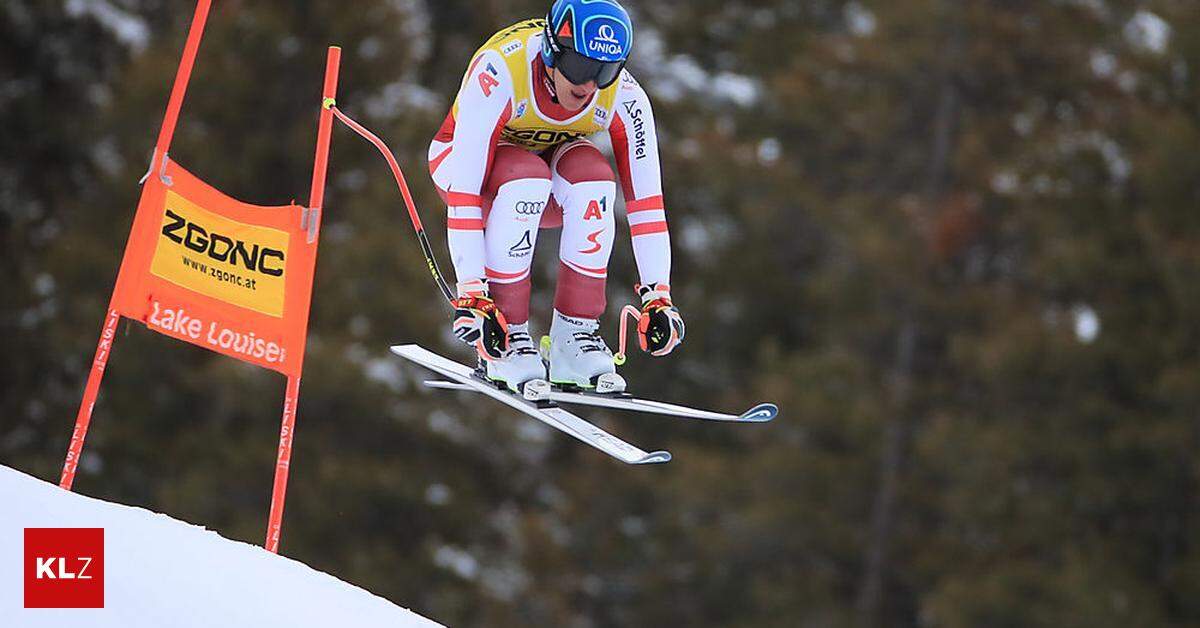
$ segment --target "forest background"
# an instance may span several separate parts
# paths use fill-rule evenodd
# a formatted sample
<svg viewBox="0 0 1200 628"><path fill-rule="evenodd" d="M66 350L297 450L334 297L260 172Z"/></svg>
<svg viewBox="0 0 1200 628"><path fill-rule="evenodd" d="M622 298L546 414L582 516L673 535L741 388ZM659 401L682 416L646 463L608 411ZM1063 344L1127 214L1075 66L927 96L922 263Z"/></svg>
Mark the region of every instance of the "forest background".
<svg viewBox="0 0 1200 628"><path fill-rule="evenodd" d="M674 250L673 291L690 331L685 346L667 359L633 355L624 371L635 393L729 410L772 399L783 413L768 426L698 425L659 417L592 412L589 416L633 442L674 452L670 465L630 469L491 403L421 387L424 372L400 363L386 347L410 341L468 360L453 338L386 167L369 145L336 127L281 552L452 626L1200 626L1200 8L1194 0L844 0L627 2L637 28L631 68L654 100ZM58 472L193 6L189 0L7 0L0 5L0 314L0 463L55 481ZM425 173L425 154L475 47L506 24L545 13L546 1L361 0L356 2L216 0L171 156L219 189L250 203L281 204L307 195L325 46L344 46L339 106L381 134L399 154L445 269L444 211ZM250 543L262 542L284 379L123 323L75 486L80 493L157 510ZM623 234L614 252L605 332L614 339L616 305L634 300L632 253ZM534 325L546 329L557 237L546 234L535 266Z"/></svg>

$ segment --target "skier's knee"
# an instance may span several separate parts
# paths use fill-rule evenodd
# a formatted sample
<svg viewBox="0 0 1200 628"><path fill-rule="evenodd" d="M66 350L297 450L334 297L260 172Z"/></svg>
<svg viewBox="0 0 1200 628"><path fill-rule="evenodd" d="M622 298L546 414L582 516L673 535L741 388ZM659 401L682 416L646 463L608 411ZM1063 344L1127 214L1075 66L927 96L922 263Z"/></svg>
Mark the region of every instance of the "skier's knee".
<svg viewBox="0 0 1200 628"><path fill-rule="evenodd" d="M615 181L615 176L607 158L592 144L585 142L581 142L564 148L555 161L554 171L557 176L572 184L588 181Z"/></svg>
<svg viewBox="0 0 1200 628"><path fill-rule="evenodd" d="M548 166L542 158L518 147L505 145L497 147L493 163L485 187L489 194L494 195L503 184L524 179L550 179L550 171Z"/></svg>

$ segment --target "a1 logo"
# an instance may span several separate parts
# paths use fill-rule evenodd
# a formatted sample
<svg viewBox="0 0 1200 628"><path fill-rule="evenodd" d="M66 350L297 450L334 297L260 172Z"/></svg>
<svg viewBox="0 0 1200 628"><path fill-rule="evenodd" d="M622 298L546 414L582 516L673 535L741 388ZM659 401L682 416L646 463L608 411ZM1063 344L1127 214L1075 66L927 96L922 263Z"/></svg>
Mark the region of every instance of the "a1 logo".
<svg viewBox="0 0 1200 628"><path fill-rule="evenodd" d="M594 200L590 201L586 210L583 216L583 220L603 220L603 212L607 212L607 197L603 197L598 201Z"/></svg>
<svg viewBox="0 0 1200 628"><path fill-rule="evenodd" d="M104 528L24 528L24 608L104 608Z"/></svg>

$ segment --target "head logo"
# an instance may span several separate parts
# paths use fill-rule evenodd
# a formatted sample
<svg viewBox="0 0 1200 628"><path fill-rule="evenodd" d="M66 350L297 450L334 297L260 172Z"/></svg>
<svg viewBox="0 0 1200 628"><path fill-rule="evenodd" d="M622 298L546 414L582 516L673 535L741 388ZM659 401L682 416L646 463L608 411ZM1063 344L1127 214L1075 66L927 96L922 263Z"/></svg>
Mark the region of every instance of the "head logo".
<svg viewBox="0 0 1200 628"><path fill-rule="evenodd" d="M24 608L104 608L104 528L24 528Z"/></svg>
<svg viewBox="0 0 1200 628"><path fill-rule="evenodd" d="M527 101L523 99L518 103L515 112L514 117L519 118L523 117L527 109Z"/></svg>
<svg viewBox="0 0 1200 628"><path fill-rule="evenodd" d="M520 240L508 250L508 256L515 258L525 257L531 253L533 246L531 238L531 230L526 230Z"/></svg>

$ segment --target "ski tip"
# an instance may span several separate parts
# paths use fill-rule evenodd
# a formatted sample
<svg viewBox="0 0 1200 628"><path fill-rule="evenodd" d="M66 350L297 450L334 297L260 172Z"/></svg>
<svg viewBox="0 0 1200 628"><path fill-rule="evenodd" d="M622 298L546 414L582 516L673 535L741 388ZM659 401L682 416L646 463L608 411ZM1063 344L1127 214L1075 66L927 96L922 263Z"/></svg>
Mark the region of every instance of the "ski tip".
<svg viewBox="0 0 1200 628"><path fill-rule="evenodd" d="M420 349L419 345L411 344L401 344L399 345L393 345L389 347L391 352L402 357L407 357L412 354L414 349Z"/></svg>
<svg viewBox="0 0 1200 628"><path fill-rule="evenodd" d="M644 457L633 463L636 464L643 464L664 463L668 462L672 459L672 455L667 451L663 450L649 453Z"/></svg>
<svg viewBox="0 0 1200 628"><path fill-rule="evenodd" d="M767 422L773 420L778 415L778 407L772 403L762 403L741 414L738 420L746 422Z"/></svg>

